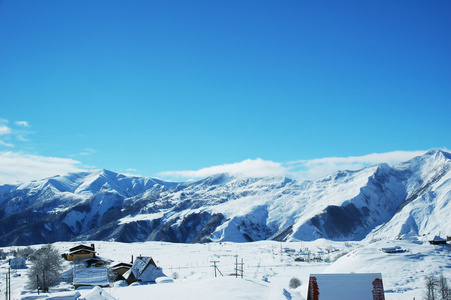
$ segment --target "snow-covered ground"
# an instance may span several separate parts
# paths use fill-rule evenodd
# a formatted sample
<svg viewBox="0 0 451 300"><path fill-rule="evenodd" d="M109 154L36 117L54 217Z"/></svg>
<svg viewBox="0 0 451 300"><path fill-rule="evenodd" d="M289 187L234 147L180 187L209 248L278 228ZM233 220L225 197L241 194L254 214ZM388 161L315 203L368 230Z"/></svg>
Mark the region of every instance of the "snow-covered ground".
<svg viewBox="0 0 451 300"><path fill-rule="evenodd" d="M145 285L136 283L130 286L120 282L103 289L104 295L93 293L92 289L83 289L79 291L82 297L93 300L110 299L155 299L306 299L309 275L313 273L382 273L386 300L405 299L421 299L424 289L424 279L426 275L435 274L451 278L451 245L432 246L428 242L392 240L373 242L336 242L325 240L319 240L311 242L296 242L286 243L266 241L250 243L177 244L157 242L134 243L94 242L99 256L117 262L130 262L132 256L152 256L157 264L167 276L176 278L173 283L151 284ZM11 299L31 299L38 294L25 290L27 269L13 270L11 278L13 294ZM3 299L5 291L5 274L7 270L7 261L0 261L0 299ZM310 258L321 257L324 261L306 262L296 262L295 257L307 257L307 248L310 253ZM70 290L70 285L65 282L51 291L52 296ZM235 276L235 262L244 263L243 279ZM289 289L289 280L294 277L300 278L302 285L296 289ZM54 243L61 253L78 243ZM381 248L398 247L406 251L397 253L384 253ZM217 261L218 270L216 279L212 261ZM17 248L9 247L1 249L6 252ZM305 256L298 253L303 248ZM106 293L113 297L108 299ZM71 268L67 262L66 267Z"/></svg>

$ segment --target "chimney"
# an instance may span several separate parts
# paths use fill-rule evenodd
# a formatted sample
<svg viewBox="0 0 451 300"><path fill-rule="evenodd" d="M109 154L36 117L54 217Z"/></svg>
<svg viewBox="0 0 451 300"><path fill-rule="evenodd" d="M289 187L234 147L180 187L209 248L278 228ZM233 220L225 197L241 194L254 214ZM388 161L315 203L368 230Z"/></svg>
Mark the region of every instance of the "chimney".
<svg viewBox="0 0 451 300"><path fill-rule="evenodd" d="M134 261L133 256L132 254L131 259L131 263L132 265Z"/></svg>
<svg viewBox="0 0 451 300"><path fill-rule="evenodd" d="M95 245L93 244L91 244L91 246L93 249L94 252L95 250Z"/></svg>

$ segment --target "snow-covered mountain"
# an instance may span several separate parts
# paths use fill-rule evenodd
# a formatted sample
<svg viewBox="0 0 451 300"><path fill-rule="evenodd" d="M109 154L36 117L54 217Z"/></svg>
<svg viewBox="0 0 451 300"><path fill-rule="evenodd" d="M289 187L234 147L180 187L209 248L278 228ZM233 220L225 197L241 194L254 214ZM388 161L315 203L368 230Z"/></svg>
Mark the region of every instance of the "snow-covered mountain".
<svg viewBox="0 0 451 300"><path fill-rule="evenodd" d="M234 241L239 242L271 239L289 241L323 238L334 240L359 240L367 238L417 237L426 234L451 233L451 222L446 216L451 213L451 154L443 151L432 150L424 155L394 166L383 164L356 171L340 171L318 180L301 182L282 177L249 178L218 174L196 182L176 183L141 177L134 177L103 170L71 174L49 178L21 185L0 185L0 245L20 245L72 240L111 240L127 242L152 240L178 242Z"/></svg>

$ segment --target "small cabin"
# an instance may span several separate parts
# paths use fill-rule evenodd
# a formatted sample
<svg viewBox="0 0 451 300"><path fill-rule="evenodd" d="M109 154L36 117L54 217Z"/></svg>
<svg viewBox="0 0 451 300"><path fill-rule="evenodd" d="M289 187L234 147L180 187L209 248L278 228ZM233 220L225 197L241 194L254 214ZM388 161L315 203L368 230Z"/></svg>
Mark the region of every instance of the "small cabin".
<svg viewBox="0 0 451 300"><path fill-rule="evenodd" d="M167 276L163 273L161 268L157 267L152 257L145 257L139 256L141 257L137 257L132 266L127 272L123 274L123 276L129 285L134 282L138 281L145 282L155 282L156 278Z"/></svg>
<svg viewBox="0 0 451 300"><path fill-rule="evenodd" d="M384 291L382 281L382 275L379 273L351 273L349 274L311 274L309 280L307 300L385 300Z"/></svg>
<svg viewBox="0 0 451 300"><path fill-rule="evenodd" d="M126 272L130 270L133 264L125 263L122 262L112 266L111 269L114 274L116 274L116 276L115 280L124 280L125 278L123 276Z"/></svg>
<svg viewBox="0 0 451 300"><path fill-rule="evenodd" d="M432 240L429 240L429 243L433 245L437 245L446 244L447 242L447 241L439 236L436 235Z"/></svg>
<svg viewBox="0 0 451 300"><path fill-rule="evenodd" d="M69 249L69 252L62 255L62 257L68 261L81 261L85 259L91 258L95 258L96 256L95 248L94 244L91 244L91 246L83 245L79 245L75 247Z"/></svg>
<svg viewBox="0 0 451 300"><path fill-rule="evenodd" d="M11 258L9 261L9 267L13 269L26 268L26 259L21 257L14 257L16 258Z"/></svg>

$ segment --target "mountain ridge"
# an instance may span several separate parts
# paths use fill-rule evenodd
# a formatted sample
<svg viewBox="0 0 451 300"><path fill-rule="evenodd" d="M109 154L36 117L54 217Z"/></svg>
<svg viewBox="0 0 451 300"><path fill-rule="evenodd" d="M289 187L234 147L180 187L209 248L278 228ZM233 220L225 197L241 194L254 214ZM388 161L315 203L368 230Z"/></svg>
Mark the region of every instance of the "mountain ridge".
<svg viewBox="0 0 451 300"><path fill-rule="evenodd" d="M367 238L418 238L425 234L451 231L451 222L439 222L439 217L451 213L451 154L440 150L430 150L425 154L394 166L381 164L354 171L339 171L319 179L301 182L285 177L247 177L225 174L218 174L193 182L172 182L151 178L121 174L103 169L57 176L22 184L0 186L0 245L22 245L73 240L111 240L129 242L152 240L189 243L194 242L226 241L243 242L269 239L291 241L325 238L333 240L359 240Z"/></svg>

